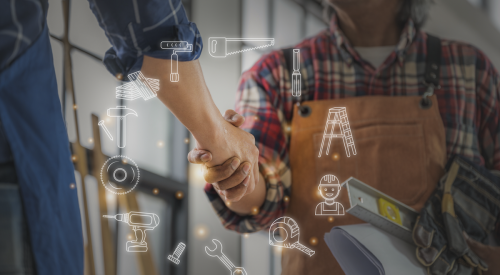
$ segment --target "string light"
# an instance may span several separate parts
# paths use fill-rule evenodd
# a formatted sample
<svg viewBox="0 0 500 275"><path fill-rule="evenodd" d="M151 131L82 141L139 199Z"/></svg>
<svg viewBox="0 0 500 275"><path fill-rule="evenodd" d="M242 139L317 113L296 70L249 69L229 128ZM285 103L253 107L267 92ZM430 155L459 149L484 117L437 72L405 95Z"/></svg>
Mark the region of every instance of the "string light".
<svg viewBox="0 0 500 275"><path fill-rule="evenodd" d="M338 153L334 153L332 156L332 159L336 161L339 160L340 157Z"/></svg>
<svg viewBox="0 0 500 275"><path fill-rule="evenodd" d="M205 239L208 235L208 228L204 225L201 224L195 227L195 236L199 239Z"/></svg>
<svg viewBox="0 0 500 275"><path fill-rule="evenodd" d="M318 243L318 239L315 237L311 237L309 243L310 241L310 244L314 246Z"/></svg>

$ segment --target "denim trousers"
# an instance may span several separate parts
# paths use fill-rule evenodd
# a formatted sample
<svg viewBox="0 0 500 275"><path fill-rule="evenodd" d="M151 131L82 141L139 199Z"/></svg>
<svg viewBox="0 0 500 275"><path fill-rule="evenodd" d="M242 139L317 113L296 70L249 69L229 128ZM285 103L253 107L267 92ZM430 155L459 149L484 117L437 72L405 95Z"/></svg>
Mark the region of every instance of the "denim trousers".
<svg viewBox="0 0 500 275"><path fill-rule="evenodd" d="M10 154L10 150L6 141L1 121L0 122L0 216L0 275L30 275L35 274L32 252L29 239L26 220L21 199L14 163Z"/></svg>

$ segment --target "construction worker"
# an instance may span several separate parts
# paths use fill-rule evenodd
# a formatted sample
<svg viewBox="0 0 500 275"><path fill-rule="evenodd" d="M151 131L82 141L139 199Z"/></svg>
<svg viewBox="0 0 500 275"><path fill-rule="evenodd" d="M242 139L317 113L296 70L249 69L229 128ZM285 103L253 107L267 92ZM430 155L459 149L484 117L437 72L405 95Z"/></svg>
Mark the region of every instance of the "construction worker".
<svg viewBox="0 0 500 275"><path fill-rule="evenodd" d="M83 245L80 214L74 171L69 148L69 143L59 100L46 19L48 7L48 0L20 1L0 1L0 274L48 274L84 274ZM258 154L252 135L240 131L224 120L212 100L204 81L198 58L203 48L202 39L195 24L188 21L181 0L162 1L158 0L89 0L91 8L112 45L111 49L106 53L104 63L113 75L126 80L127 74L140 70L147 77L161 80L158 96L193 134L203 147L218 153L221 161L236 155L252 164L256 164ZM181 80L176 83L169 80L171 50L160 50L160 41L185 41L193 45L193 52L179 54L179 73ZM256 177L258 174L257 165L254 165ZM225 135L229 136L222 141L220 137Z"/></svg>
<svg viewBox="0 0 500 275"><path fill-rule="evenodd" d="M330 25L328 29L292 47L300 50L300 64L303 85L300 97L292 97L290 49L274 51L264 56L242 76L237 95L236 112L242 115L232 124L254 135L259 152L260 181L254 183L243 168L246 163L234 167L237 158L231 158L218 167L205 166L206 192L215 211L226 228L242 233L249 233L267 229L276 219L285 215L294 219L300 227L301 239L310 244L316 253L312 258L296 249L282 249L282 274L344 274L323 241L323 236L334 226L363 222L351 215L328 217L314 215L315 206L322 200L315 188L323 175L334 174L341 182L354 177L420 211L424 205L437 206L433 201L426 203L445 173L446 161L456 154L484 169L484 184L492 186L487 200L468 205L473 213L488 213L488 227L475 226L464 231L471 237L448 236L440 229L441 243L435 246L424 238L434 224L424 217L415 232L419 245L418 255L430 274L471 274L475 269L484 271L487 264L490 270L481 274L500 274L498 257L500 250L493 242L481 237L493 232L495 223L498 237L498 182L493 179L500 169L500 88L498 72L487 57L478 49L468 44L433 37L420 30L428 14L431 0L328 0L324 3ZM341 138L332 140L329 154L318 157L329 108L345 107L357 154L348 155ZM466 242L464 250L472 249L486 264L462 260L446 249L456 244L443 242L446 237ZM195 150L188 155L190 162L203 164L212 155L208 150ZM344 205L349 205L346 191L342 190L337 200ZM475 215L465 215L461 221L465 225ZM252 194L246 191L251 184L256 186ZM486 202L491 203L490 207L477 211Z"/></svg>

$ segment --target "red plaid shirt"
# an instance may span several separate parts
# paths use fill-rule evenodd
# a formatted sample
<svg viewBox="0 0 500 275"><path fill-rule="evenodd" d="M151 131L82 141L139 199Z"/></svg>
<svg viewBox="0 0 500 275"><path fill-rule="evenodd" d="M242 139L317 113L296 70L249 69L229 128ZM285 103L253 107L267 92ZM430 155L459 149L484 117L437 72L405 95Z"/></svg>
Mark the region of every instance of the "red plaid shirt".
<svg viewBox="0 0 500 275"><path fill-rule="evenodd" d="M291 187L291 176L289 165L289 143L283 130L285 125L291 122L293 113L293 105L299 100L291 95L290 78L282 51L276 51L264 56L249 70L243 73L237 94L236 111L246 117L243 129L254 135L260 153L259 166L266 183L267 192L266 199L257 215L241 216L229 210L210 184L206 185L205 190L213 206L226 228L240 232L252 232L267 228L277 218L284 215L288 203L285 196L290 197ZM423 95L426 89L424 80L427 34L414 28L413 21L408 22L395 49L379 68L375 68L359 56L339 29L336 18L332 18L330 29L305 40L292 48L301 50L300 66L305 87L302 91L301 101L338 99L338 98L373 95L394 96L412 96ZM447 151L448 155L459 154L493 170L500 170L500 127L499 123L500 107L500 96L499 75L489 59L478 49L468 44L442 39L440 82L441 89L436 90L440 113L445 127Z"/></svg>

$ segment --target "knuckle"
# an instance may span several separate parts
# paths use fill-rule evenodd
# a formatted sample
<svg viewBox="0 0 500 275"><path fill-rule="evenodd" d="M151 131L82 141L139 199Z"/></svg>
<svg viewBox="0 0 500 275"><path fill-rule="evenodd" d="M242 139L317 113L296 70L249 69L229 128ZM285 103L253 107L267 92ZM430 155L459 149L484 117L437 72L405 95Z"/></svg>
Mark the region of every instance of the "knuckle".
<svg viewBox="0 0 500 275"><path fill-rule="evenodd" d="M233 200L238 199L238 200L244 195L246 191L246 187L241 184L227 190L227 198Z"/></svg>
<svg viewBox="0 0 500 275"><path fill-rule="evenodd" d="M195 161L195 159L193 155L193 151L190 151L187 156L187 158L190 163L194 163Z"/></svg>
<svg viewBox="0 0 500 275"><path fill-rule="evenodd" d="M218 182L213 182L215 183L211 183L214 188L216 191L220 191L221 189Z"/></svg>

